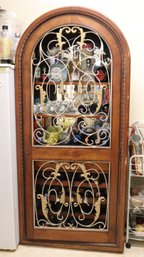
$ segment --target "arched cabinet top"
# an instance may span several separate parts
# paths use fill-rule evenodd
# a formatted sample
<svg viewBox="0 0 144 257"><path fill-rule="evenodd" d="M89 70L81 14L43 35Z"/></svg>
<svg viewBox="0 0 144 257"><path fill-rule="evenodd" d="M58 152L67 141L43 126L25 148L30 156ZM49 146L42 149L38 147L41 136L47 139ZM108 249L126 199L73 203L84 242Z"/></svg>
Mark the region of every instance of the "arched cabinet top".
<svg viewBox="0 0 144 257"><path fill-rule="evenodd" d="M65 7L63 8L59 8L48 12L44 14L39 17L33 22L30 25L23 34L20 41L18 49L18 53L19 51L22 53L24 48L27 41L34 37L37 42L46 32L54 29L59 26L72 25L70 24L77 25L82 24L86 27L90 29L93 29L102 35L105 40L110 42L112 37L118 46L121 51L121 56L123 60L124 57L129 58L130 58L129 48L126 40L123 34L119 28L115 23L105 16L98 12L87 8L79 7Z"/></svg>
<svg viewBox="0 0 144 257"><path fill-rule="evenodd" d="M26 30L23 34L20 40L17 51L16 62L16 72L17 89L21 96L21 91L23 87L23 84L27 85L27 78L30 82L30 77L25 76L31 73L31 60L34 50L42 38L48 33L67 26L79 26L88 30L93 31L101 37L109 48L112 60L111 71L112 76L111 81L114 89L115 86L115 91L113 95L113 99L116 99L116 93L121 96L120 123L123 124L125 123L125 119L124 114L128 117L128 113L125 114L125 110L128 108L129 92L130 63L130 57L129 48L126 40L123 34L120 30L117 25L108 18L100 13L86 8L80 7L67 7L63 8L59 8L48 12L42 15L33 22ZM124 134L124 130L122 125L121 127L121 141L122 148L124 147L123 142ZM22 98L20 96L19 100Z"/></svg>

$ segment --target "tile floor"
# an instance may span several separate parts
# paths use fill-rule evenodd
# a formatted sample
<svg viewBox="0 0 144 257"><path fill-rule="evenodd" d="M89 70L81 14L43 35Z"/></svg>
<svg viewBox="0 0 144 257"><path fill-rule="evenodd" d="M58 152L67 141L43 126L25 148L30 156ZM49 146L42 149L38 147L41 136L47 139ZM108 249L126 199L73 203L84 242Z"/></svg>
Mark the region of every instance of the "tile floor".
<svg viewBox="0 0 144 257"><path fill-rule="evenodd" d="M17 249L14 251L6 251L0 250L0 257L74 257L72 256L79 257L116 257L120 256L127 257L144 257L144 242L133 242L131 248L129 249L125 248L123 254L108 253L100 252L83 251L73 250L69 250L53 248L41 247L31 246L27 246L19 245Z"/></svg>

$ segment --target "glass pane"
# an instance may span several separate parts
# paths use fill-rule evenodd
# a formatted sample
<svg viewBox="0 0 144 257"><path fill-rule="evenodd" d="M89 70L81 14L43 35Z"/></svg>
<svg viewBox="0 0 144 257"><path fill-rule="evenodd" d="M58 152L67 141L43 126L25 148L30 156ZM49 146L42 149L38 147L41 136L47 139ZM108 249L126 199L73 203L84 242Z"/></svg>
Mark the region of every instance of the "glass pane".
<svg viewBox="0 0 144 257"><path fill-rule="evenodd" d="M39 160L33 162L33 179L34 183L33 187L34 211L35 216L34 219L34 226L44 228L58 228L56 227L74 229L92 229L104 231L108 229L109 198L109 194L110 166L109 162L65 162L43 161L37 161Z"/></svg>
<svg viewBox="0 0 144 257"><path fill-rule="evenodd" d="M111 94L112 90L111 79L112 62L111 53L107 44L97 32L89 30L88 28L76 26L70 26L56 29L44 35L37 44L33 52L32 61L32 94L33 124L32 143L36 146L57 146L61 145L70 146L80 146L89 147L93 146L98 147L110 147L111 140Z"/></svg>

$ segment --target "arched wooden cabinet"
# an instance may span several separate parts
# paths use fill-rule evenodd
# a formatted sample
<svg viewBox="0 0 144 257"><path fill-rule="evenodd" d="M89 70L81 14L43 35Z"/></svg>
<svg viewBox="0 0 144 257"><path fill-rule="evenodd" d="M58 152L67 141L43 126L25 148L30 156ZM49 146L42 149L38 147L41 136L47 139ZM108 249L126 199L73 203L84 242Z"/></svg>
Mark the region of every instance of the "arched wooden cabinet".
<svg viewBox="0 0 144 257"><path fill-rule="evenodd" d="M129 79L130 73L129 62L129 49L124 37L116 25L102 15L94 11L83 8L73 7L55 9L43 15L32 23L22 36L18 47L16 59L16 98L17 120L17 138L18 160L20 221L20 231L21 243L34 244L80 249L85 249L122 252L124 243L125 203L127 154L128 119L129 97Z"/></svg>

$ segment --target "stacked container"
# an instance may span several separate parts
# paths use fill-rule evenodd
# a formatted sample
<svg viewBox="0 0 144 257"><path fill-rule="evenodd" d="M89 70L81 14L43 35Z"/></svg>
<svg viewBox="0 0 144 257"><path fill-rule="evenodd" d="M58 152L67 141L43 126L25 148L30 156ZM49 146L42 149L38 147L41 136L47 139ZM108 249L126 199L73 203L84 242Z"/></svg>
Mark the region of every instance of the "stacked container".
<svg viewBox="0 0 144 257"><path fill-rule="evenodd" d="M22 30L22 25L18 20L16 17L15 13L11 12L4 12L0 13L0 63L4 63L15 64L15 56L17 47L20 37Z"/></svg>

